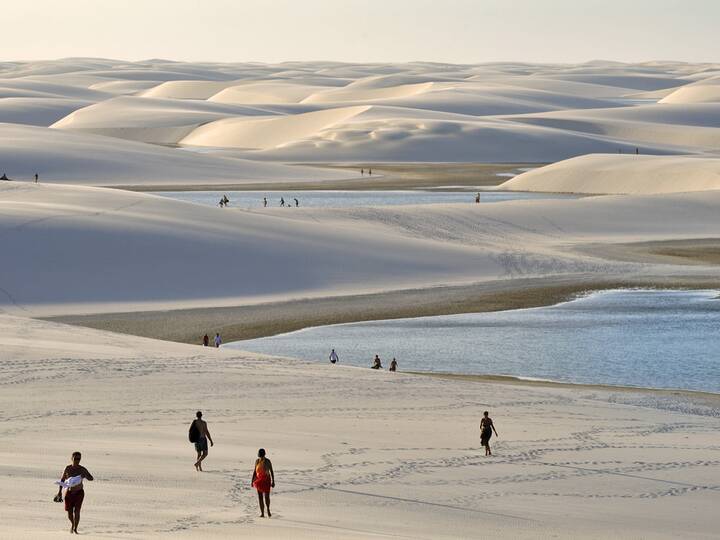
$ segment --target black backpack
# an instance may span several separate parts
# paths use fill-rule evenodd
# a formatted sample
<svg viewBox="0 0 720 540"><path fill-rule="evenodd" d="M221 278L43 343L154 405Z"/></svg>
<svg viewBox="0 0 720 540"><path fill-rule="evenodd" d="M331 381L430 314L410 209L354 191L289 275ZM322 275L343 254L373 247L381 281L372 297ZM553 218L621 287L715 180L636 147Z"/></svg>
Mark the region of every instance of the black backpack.
<svg viewBox="0 0 720 540"><path fill-rule="evenodd" d="M196 421L193 421L189 429L189 441L192 443L197 443L200 437L200 431L198 427L197 426Z"/></svg>

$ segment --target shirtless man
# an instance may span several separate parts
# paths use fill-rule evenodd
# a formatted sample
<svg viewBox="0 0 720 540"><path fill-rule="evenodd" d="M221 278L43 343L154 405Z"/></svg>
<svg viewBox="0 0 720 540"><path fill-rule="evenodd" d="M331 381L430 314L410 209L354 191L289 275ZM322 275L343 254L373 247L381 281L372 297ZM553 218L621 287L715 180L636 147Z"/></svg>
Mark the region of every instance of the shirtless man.
<svg viewBox="0 0 720 540"><path fill-rule="evenodd" d="M72 461L70 465L66 466L61 478L61 483L69 479L72 485L67 490L65 496L65 509L68 514L68 518L71 523L71 533L78 534L77 528L80 520L80 512L84 497L84 493L82 480L94 481L94 478L86 468L80 465L81 453L77 451L72 454ZM63 485L60 485L55 501L62 502L62 493ZM79 476L79 480L70 480Z"/></svg>
<svg viewBox="0 0 720 540"><path fill-rule="evenodd" d="M210 443L210 447L214 446L212 439L207 427L207 423L202 418L202 412L198 411L196 414L196 418L194 422L200 434L197 442L195 442L195 448L197 452L197 458L195 465L196 470L202 472L201 462L208 456L208 440Z"/></svg>

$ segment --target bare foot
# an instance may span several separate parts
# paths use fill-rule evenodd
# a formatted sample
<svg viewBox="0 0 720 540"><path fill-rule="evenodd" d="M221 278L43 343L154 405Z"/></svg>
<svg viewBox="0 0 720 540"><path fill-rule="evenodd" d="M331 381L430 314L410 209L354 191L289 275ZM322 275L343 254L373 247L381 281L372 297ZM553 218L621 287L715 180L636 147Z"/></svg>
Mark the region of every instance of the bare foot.
<svg viewBox="0 0 720 540"><path fill-rule="evenodd" d="M272 515L269 509L267 511L268 518L270 518Z"/></svg>
<svg viewBox="0 0 720 540"><path fill-rule="evenodd" d="M263 514L261 514L260 517L263 518L266 516Z"/></svg>

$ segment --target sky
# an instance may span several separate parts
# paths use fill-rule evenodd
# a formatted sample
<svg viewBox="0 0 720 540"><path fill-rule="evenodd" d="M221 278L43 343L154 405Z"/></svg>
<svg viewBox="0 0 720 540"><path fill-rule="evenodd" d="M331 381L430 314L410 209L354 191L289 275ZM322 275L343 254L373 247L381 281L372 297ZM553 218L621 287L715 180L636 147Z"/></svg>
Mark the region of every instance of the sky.
<svg viewBox="0 0 720 540"><path fill-rule="evenodd" d="M432 61L452 63L476 63L496 61L579 62L597 59L624 61L675 60L694 62L720 62L720 41L716 29L720 16L720 0L0 0L3 25L0 61L52 59L66 57L99 57L132 60L159 58L175 60L233 62L255 61L271 63L298 60L330 60L352 62L387 62Z"/></svg>

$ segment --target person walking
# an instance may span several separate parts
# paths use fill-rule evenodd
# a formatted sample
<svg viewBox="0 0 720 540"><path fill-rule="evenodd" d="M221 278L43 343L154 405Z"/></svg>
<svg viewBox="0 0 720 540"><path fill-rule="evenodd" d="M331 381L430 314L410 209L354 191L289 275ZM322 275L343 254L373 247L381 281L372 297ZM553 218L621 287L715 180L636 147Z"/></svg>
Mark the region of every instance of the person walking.
<svg viewBox="0 0 720 540"><path fill-rule="evenodd" d="M329 358L329 359L332 364L336 364L339 360L339 358L334 348L331 351Z"/></svg>
<svg viewBox="0 0 720 540"><path fill-rule="evenodd" d="M251 482L251 486L257 490L260 512L260 517L264 517L266 507L268 517L271 517L270 504L270 489L275 487L274 473L271 461L266 456L266 451L262 448L258 450L258 457L255 463Z"/></svg>
<svg viewBox="0 0 720 540"><path fill-rule="evenodd" d="M36 173L35 172L34 179L36 184L38 183L39 175Z"/></svg>
<svg viewBox="0 0 720 540"><path fill-rule="evenodd" d="M83 480L94 481L92 474L85 467L80 465L81 457L81 453L78 450L71 455L71 464L65 467L60 480L55 483L59 485L58 492L54 499L55 502L63 502L62 489L66 487L65 500L65 509L68 515L68 518L71 523L70 533L79 534L77 529L80 521L80 513L84 497Z"/></svg>
<svg viewBox="0 0 720 540"><path fill-rule="evenodd" d="M280 202L280 206L283 207L285 206L285 202L283 197L281 197Z"/></svg>
<svg viewBox="0 0 720 540"><path fill-rule="evenodd" d="M493 432L495 433L496 437L499 437L495 428L492 420L489 416L489 412L484 410L483 417L481 420L480 426L481 432L481 445L485 447L486 452L485 453L486 456L490 456L492 455L489 443L491 437Z"/></svg>
<svg viewBox="0 0 720 540"><path fill-rule="evenodd" d="M389 367L389 371L393 372L397 371L397 362L394 356Z"/></svg>
<svg viewBox="0 0 720 540"><path fill-rule="evenodd" d="M203 471L201 463L208 455L208 440L210 443L210 447L214 446L213 441L208 429L207 424L202 418L202 412L197 410L196 418L192 423L189 432L190 441L193 442L197 453L197 458L194 464L196 471L201 472Z"/></svg>
<svg viewBox="0 0 720 540"><path fill-rule="evenodd" d="M267 198L265 197L263 197L263 207L267 207Z"/></svg>
<svg viewBox="0 0 720 540"><path fill-rule="evenodd" d="M294 197L295 207L299 207L299 201L296 197L295 199Z"/></svg>
<svg viewBox="0 0 720 540"><path fill-rule="evenodd" d="M222 343L222 340L219 333L216 333L216 335L214 339L214 346L217 348L219 348Z"/></svg>
<svg viewBox="0 0 720 540"><path fill-rule="evenodd" d="M203 346L207 347L208 345L209 347L209 337L207 333L203 336L202 343L203 341Z"/></svg>

